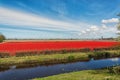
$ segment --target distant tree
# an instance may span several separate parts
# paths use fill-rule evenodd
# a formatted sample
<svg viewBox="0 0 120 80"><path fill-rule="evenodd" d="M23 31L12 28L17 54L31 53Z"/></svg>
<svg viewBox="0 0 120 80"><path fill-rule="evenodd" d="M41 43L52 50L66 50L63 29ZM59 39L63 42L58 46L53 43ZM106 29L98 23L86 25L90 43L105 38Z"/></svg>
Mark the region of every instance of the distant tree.
<svg viewBox="0 0 120 80"><path fill-rule="evenodd" d="M4 35L0 33L0 42L3 42L5 40L5 36Z"/></svg>

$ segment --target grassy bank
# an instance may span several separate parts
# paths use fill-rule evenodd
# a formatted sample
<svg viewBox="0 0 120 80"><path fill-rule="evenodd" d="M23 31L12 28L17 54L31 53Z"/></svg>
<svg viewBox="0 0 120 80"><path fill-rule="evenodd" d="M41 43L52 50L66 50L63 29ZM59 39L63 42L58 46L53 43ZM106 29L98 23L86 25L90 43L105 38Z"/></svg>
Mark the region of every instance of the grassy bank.
<svg viewBox="0 0 120 80"><path fill-rule="evenodd" d="M32 65L32 66L37 65L46 65L50 64L65 63L77 61L86 61L92 59L90 58L100 59L105 58L120 57L120 50L116 50L114 51L110 51L94 52L86 52L88 53L81 52L83 53L79 52L69 53L62 54L58 53L54 54L45 54L30 56L15 57L1 58L0 59L0 68L7 67L11 65L17 65L17 67L27 66L25 67Z"/></svg>
<svg viewBox="0 0 120 80"><path fill-rule="evenodd" d="M43 55L45 54L32 56L17 57L12 57L4 58L0 58L0 66L7 65L15 65L20 64L18 65L23 64L29 64L33 63L36 64L34 63L45 64L60 63L64 63L78 60L79 61L88 60L88 55L85 53L68 53L64 54L49 54Z"/></svg>
<svg viewBox="0 0 120 80"><path fill-rule="evenodd" d="M120 79L120 75L118 74L111 73L106 69L104 70L91 70L81 71L68 73L56 75L43 78L37 78L32 80L57 80L55 79L60 80L119 80Z"/></svg>

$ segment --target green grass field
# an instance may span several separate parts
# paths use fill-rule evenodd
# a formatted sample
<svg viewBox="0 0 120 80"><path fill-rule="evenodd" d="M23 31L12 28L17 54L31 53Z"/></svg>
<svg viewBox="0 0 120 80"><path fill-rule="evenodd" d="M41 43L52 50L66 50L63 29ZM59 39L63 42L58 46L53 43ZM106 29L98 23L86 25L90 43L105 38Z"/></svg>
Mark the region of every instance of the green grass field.
<svg viewBox="0 0 120 80"><path fill-rule="evenodd" d="M56 75L43 78L38 78L32 80L120 80L120 75L112 74L107 72L109 71L106 70L88 70L84 71L81 71L68 73Z"/></svg>

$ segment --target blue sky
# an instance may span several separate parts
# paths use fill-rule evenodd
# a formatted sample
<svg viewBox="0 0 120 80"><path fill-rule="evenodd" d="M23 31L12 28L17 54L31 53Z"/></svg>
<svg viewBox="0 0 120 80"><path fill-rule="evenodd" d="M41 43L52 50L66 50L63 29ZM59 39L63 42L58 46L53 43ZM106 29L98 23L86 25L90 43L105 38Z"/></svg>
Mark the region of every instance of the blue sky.
<svg viewBox="0 0 120 80"><path fill-rule="evenodd" d="M101 36L106 37L115 37L117 36L116 33L117 32L116 25L118 22L118 17L116 16L120 11L120 0L0 0L0 32L6 36L8 38L25 38L30 39L28 38L42 39L51 38L55 39L56 38L100 38Z"/></svg>

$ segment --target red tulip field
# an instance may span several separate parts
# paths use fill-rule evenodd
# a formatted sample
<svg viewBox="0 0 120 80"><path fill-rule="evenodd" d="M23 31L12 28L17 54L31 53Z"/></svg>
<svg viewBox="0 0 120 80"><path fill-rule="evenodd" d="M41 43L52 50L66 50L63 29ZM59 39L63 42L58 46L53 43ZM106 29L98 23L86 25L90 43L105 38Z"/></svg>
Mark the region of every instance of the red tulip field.
<svg viewBox="0 0 120 80"><path fill-rule="evenodd" d="M15 55L16 52L23 51L40 51L51 50L55 50L70 49L74 49L87 48L91 49L91 50L95 48L102 48L111 47L117 44L118 44L118 42L112 41L76 41L78 40L74 41L76 40L70 41L71 40L66 41L62 40L64 41L60 40L62 41L34 41L36 42L32 41L27 41L21 42L23 41L19 42L6 42L0 43L0 52L7 52L11 54L9 55Z"/></svg>

